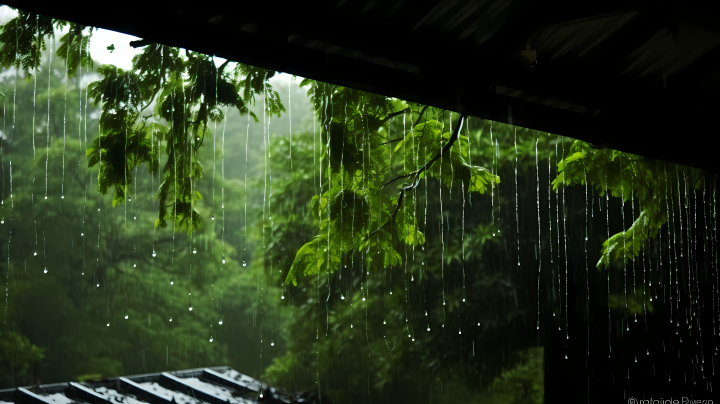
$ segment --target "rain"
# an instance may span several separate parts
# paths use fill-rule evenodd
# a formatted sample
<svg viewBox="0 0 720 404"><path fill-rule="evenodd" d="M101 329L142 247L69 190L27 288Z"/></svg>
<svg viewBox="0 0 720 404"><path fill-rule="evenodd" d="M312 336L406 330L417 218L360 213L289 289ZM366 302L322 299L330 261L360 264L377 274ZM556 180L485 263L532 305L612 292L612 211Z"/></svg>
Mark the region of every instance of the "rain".
<svg viewBox="0 0 720 404"><path fill-rule="evenodd" d="M243 398L259 399L272 388L296 398L305 393L331 402L398 401L542 402L548 364L593 387L606 386L616 398L639 389L641 379L700 395L711 392L716 367L720 293L717 260L716 177L699 169L590 145L583 141L424 104L319 81L153 42L138 48L128 70L103 62L103 49L91 51L90 41L113 33L73 24L23 40L48 42L34 66L2 65L0 89L3 98L1 243L8 253L0 268L5 286L3 344L24 355L24 363L7 365L18 377L0 376L0 388L75 381L85 382L131 375L228 366L223 372L244 375L260 386ZM46 135L46 159L35 158L35 133ZM45 177L44 199L35 201L35 181ZM36 14L22 12L17 18L41 20ZM108 390L92 390L110 398Z"/></svg>

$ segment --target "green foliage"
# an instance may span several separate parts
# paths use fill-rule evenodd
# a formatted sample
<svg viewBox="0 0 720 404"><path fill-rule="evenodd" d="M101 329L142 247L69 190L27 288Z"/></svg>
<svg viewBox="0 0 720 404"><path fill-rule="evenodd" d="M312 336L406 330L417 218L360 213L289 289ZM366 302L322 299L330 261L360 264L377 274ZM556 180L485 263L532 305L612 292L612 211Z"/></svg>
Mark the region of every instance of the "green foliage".
<svg viewBox="0 0 720 404"><path fill-rule="evenodd" d="M182 56L177 48L152 43L133 59L133 68L128 71L109 65L102 66L96 71L103 77L89 86L88 95L96 105L102 104L101 127L102 135L88 152L89 167L99 164L98 190L103 194L111 187L114 191L113 206L124 202L132 183L132 168L147 164L151 174L158 170L160 148L164 146L168 159L162 171L164 180L158 190L159 208L156 226L165 228L169 219L176 229L186 229L190 233L203 227L203 220L196 209L196 202L203 196L194 190L196 181L202 178L202 165L197 154L205 139L212 135L207 125L224 120L225 108L233 107L242 115L250 114L257 123L258 117L248 109L248 103L254 104L257 92L265 97L266 113L279 116L285 109L278 94L268 82L276 72L243 64L237 64L227 72L228 61L217 67L213 57L188 51ZM69 31L61 37L56 56L65 60L68 77L73 77L79 69L93 66L89 46L92 29L85 33L86 27L20 10L18 16L4 25L0 38L0 66L22 67L27 77L40 65L40 52L46 49L46 38L55 36L55 29L67 26ZM148 116L141 114L154 104L155 108ZM115 50L112 44L107 50Z"/></svg>
<svg viewBox="0 0 720 404"><path fill-rule="evenodd" d="M648 239L654 238L668 219L668 214L674 201L670 198L673 191L684 180L690 179L693 189L704 189L706 173L702 170L676 165L610 149L594 149L586 142L576 140L570 148L569 153L558 165L559 174L553 182L553 189L558 190L561 186L588 185L598 189L600 196L609 195L622 198L623 203L630 201L632 205L636 196L642 211L630 228L614 235L604 242L601 257L597 264L598 269L607 268L614 262L621 260L627 260L639 255Z"/></svg>
<svg viewBox="0 0 720 404"><path fill-rule="evenodd" d="M307 94L312 99L315 112L321 125L321 163L324 176L321 182L326 191L311 200L311 211L318 221L318 235L299 250L285 281L297 285L298 274L313 275L325 266L332 273L346 254L365 251L368 256L368 264L376 269L400 266L403 261L394 244L395 239L405 245L414 247L424 244L425 237L417 221L414 190L425 175L438 180L450 190L457 180L466 191L484 194L490 184L499 184L500 178L485 168L470 164L468 137L444 130L444 124L436 117L428 118L429 110L413 103L406 103L387 97L306 79L300 85L310 87ZM410 120L410 128L400 131L402 138L391 139L384 133L390 133L393 118L404 123L407 115ZM410 178L397 195L391 185L397 179ZM393 166L402 163L402 174L395 177ZM454 125L468 124L461 117ZM443 152L446 145L450 148Z"/></svg>
<svg viewBox="0 0 720 404"><path fill-rule="evenodd" d="M0 67L13 67L23 70L28 80L32 77L31 70L34 74L36 68L40 66L40 59L41 51L46 50L46 36L54 35L54 26L59 28L69 24L48 17L18 9L18 16L9 21L3 26L0 35L0 42L2 46L0 50ZM71 31L75 28L73 24Z"/></svg>
<svg viewBox="0 0 720 404"><path fill-rule="evenodd" d="M520 363L516 367L502 372L501 376L495 379L489 390L493 395L497 403L542 403L544 399L543 347L529 349L520 353Z"/></svg>
<svg viewBox="0 0 720 404"><path fill-rule="evenodd" d="M29 378L31 377L30 370L32 365L42 360L44 356L45 349L32 344L27 337L12 331L5 333L0 339L0 362L4 370L1 373L0 380L5 384L12 384L16 386L34 381Z"/></svg>

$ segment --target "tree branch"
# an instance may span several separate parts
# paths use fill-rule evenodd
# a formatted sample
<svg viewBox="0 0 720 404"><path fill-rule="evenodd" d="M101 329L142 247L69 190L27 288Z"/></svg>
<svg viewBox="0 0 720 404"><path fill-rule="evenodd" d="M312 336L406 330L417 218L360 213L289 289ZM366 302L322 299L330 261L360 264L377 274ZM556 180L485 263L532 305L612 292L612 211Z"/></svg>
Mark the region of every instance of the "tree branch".
<svg viewBox="0 0 720 404"><path fill-rule="evenodd" d="M392 113L386 116L386 118L382 120L383 123L395 116L399 115L406 112L411 112L411 110L408 106L408 108Z"/></svg>
<svg viewBox="0 0 720 404"><path fill-rule="evenodd" d="M448 150L450 149L458 137L460 128L461 128L466 115L463 114L459 119L458 124L452 134L448 142L435 157L428 162L421 168L415 171L405 175L398 176L385 183L381 189L395 181L402 178L406 178L413 175L417 176L426 170Z"/></svg>
<svg viewBox="0 0 720 404"><path fill-rule="evenodd" d="M397 203L390 218L380 227L368 235L364 241L368 240L375 234L388 225L395 218L404 198L405 191L411 190L417 187L419 183L419 175L428 169L436 161L451 149L458 137L464 121L467 115L462 114L458 120L456 127L447 143L443 147L440 152L421 168L409 174L396 177L391 180L382 187L382 188L400 178L405 178L414 174L415 176L411 184L406 185L401 188Z"/></svg>

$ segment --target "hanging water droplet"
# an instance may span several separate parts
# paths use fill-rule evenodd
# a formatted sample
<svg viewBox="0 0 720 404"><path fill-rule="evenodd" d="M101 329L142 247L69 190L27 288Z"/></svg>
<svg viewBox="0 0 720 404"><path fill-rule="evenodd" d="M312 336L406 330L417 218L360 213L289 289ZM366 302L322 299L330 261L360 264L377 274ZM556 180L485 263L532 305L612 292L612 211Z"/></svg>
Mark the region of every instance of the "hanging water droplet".
<svg viewBox="0 0 720 404"><path fill-rule="evenodd" d="M350 328L353 328L353 325L351 323Z"/></svg>
<svg viewBox="0 0 720 404"><path fill-rule="evenodd" d="M100 285L101 284L97 283L96 287L99 287Z"/></svg>
<svg viewBox="0 0 720 404"><path fill-rule="evenodd" d="M247 264L244 260L243 263L243 267L246 267ZM224 263L225 263L224 259L223 262Z"/></svg>
<svg viewBox="0 0 720 404"><path fill-rule="evenodd" d="M135 264L132 266L135 268L138 266Z"/></svg>
<svg viewBox="0 0 720 404"><path fill-rule="evenodd" d="M383 322L384 326L386 323L386 322L384 319Z"/></svg>
<svg viewBox="0 0 720 404"><path fill-rule="evenodd" d="M47 273L48 271L46 267L44 270L44 273Z"/></svg>
<svg viewBox="0 0 720 404"><path fill-rule="evenodd" d="M37 252L34 252L34 256L37 256Z"/></svg>
<svg viewBox="0 0 720 404"><path fill-rule="evenodd" d="M127 321L128 318L128 316L126 313L124 317Z"/></svg>
<svg viewBox="0 0 720 404"><path fill-rule="evenodd" d="M215 221L213 220L215 220L214 215L211 217L211 220Z"/></svg>
<svg viewBox="0 0 720 404"><path fill-rule="evenodd" d="M209 339L209 342L213 342L213 338L212 335Z"/></svg>
<svg viewBox="0 0 720 404"><path fill-rule="evenodd" d="M259 396L259 398L263 398L263 394L261 393Z"/></svg>
<svg viewBox="0 0 720 404"><path fill-rule="evenodd" d="M430 327L429 328L428 326L427 331L430 331Z"/></svg>
<svg viewBox="0 0 720 404"><path fill-rule="evenodd" d="M136 220L136 216L134 216L133 219Z"/></svg>
<svg viewBox="0 0 720 404"><path fill-rule="evenodd" d="M464 298L461 300L464 302L467 300Z"/></svg>
<svg viewBox="0 0 720 404"><path fill-rule="evenodd" d="M440 326L443 328L444 328L444 323Z"/></svg>
<svg viewBox="0 0 720 404"><path fill-rule="evenodd" d="M131 198L128 198L128 201L131 201Z"/></svg>
<svg viewBox="0 0 720 404"><path fill-rule="evenodd" d="M365 297L364 298L363 296L362 301L365 301Z"/></svg>
<svg viewBox="0 0 720 404"><path fill-rule="evenodd" d="M565 354L565 358L567 361L568 357L567 354Z"/></svg>
<svg viewBox="0 0 720 404"><path fill-rule="evenodd" d="M414 281L414 276L412 276L411 279L411 281Z"/></svg>
<svg viewBox="0 0 720 404"><path fill-rule="evenodd" d="M153 258L156 257L156 252L153 251L152 256Z"/></svg>
<svg viewBox="0 0 720 404"><path fill-rule="evenodd" d="M189 311L192 311L193 309L191 303L189 306Z"/></svg>
<svg viewBox="0 0 720 404"><path fill-rule="evenodd" d="M98 208L98 211L100 211L100 208Z"/></svg>
<svg viewBox="0 0 720 404"><path fill-rule="evenodd" d="M84 233L81 233L81 237L85 236L84 235Z"/></svg>
<svg viewBox="0 0 720 404"><path fill-rule="evenodd" d="M274 346L274 343L271 339L271 344L269 345Z"/></svg>
<svg viewBox="0 0 720 404"><path fill-rule="evenodd" d="M342 294L341 296L341 300L344 300L345 298Z"/></svg>
<svg viewBox="0 0 720 404"><path fill-rule="evenodd" d="M460 329L458 334L461 335L462 334L461 331Z"/></svg>
<svg viewBox="0 0 720 404"><path fill-rule="evenodd" d="M171 316L169 319L169 322L172 322L173 320Z"/></svg>
<svg viewBox="0 0 720 404"><path fill-rule="evenodd" d="M283 296L282 294L281 299L284 299L284 295Z"/></svg>
<svg viewBox="0 0 720 404"><path fill-rule="evenodd" d="M0 224L4 224L4 220L2 220L1 219Z"/></svg>
<svg viewBox="0 0 720 404"><path fill-rule="evenodd" d="M477 324L478 328L481 324L479 321Z"/></svg>
<svg viewBox="0 0 720 404"><path fill-rule="evenodd" d="M195 253L196 255L197 251L194 247L193 252L194 255Z"/></svg>
<svg viewBox="0 0 720 404"><path fill-rule="evenodd" d="M173 285L174 283L175 282L171 280L170 284Z"/></svg>
<svg viewBox="0 0 720 404"><path fill-rule="evenodd" d="M47 199L47 196L45 196L44 199Z"/></svg>
<svg viewBox="0 0 720 404"><path fill-rule="evenodd" d="M647 351L647 355L649 355L649 348Z"/></svg>
<svg viewBox="0 0 720 404"><path fill-rule="evenodd" d="M108 328L110 326L110 322L108 322L107 325Z"/></svg>

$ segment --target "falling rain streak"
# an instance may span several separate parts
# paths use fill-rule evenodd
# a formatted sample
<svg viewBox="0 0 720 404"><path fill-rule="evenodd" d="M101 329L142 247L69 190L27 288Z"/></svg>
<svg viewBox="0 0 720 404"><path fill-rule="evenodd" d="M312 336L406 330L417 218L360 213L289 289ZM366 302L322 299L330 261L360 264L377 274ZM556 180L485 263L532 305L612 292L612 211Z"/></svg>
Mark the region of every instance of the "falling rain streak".
<svg viewBox="0 0 720 404"><path fill-rule="evenodd" d="M50 41L32 68L8 64L0 74L3 102L1 244L9 250L1 268L5 284L4 335L43 350L42 383L60 382L68 374L109 377L223 364L246 371L265 395L269 386L337 402L386 402L413 388L413 401L463 400L464 395L499 401L518 383L529 387L522 400L538 402L534 387L545 386L547 397L557 397L557 380L576 376L588 389L615 399L643 387L639 374L662 389L710 396L716 367L720 294L717 260L716 177L701 171L502 123L469 117L447 110L308 79L290 80L287 75L190 51L148 43L138 48L132 69L117 69L102 61L112 50L95 50L96 65L86 64L90 34L99 44L105 32L70 24L63 28L59 55L54 36L41 30L44 19L25 13L29 44ZM35 162L35 136L45 131L47 159ZM96 268L86 267L85 239L95 244ZM569 331L587 329L587 338L569 338ZM44 201L36 200L44 176ZM77 125L79 138L65 135Z"/></svg>

